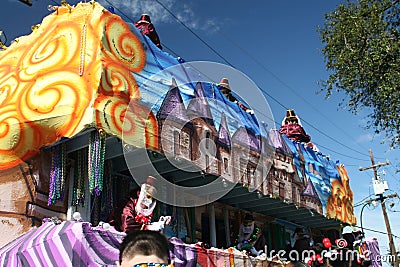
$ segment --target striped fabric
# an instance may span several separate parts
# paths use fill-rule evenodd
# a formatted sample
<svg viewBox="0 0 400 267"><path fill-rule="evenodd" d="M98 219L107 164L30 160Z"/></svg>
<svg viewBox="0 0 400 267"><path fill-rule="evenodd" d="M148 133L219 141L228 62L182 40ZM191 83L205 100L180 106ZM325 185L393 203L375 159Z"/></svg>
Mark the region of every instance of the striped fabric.
<svg viewBox="0 0 400 267"><path fill-rule="evenodd" d="M119 252L119 246L125 234L112 231L106 231L99 227L93 228L86 222L65 221L58 225L55 225L51 222L47 222L38 228L34 228L27 233L0 249L0 266L6 267L27 266L91 266L115 266L115 261L118 260Z"/></svg>
<svg viewBox="0 0 400 267"><path fill-rule="evenodd" d="M65 221L57 225L52 222L43 223L39 228L34 228L0 249L0 267L11 267L32 266L39 267L55 266L60 267L69 266L73 267L86 266L116 266L116 262L119 257L119 247L125 235L126 234L115 231L112 226L109 230L105 230L101 227L91 227L90 223L86 222ZM246 267L255 266L256 262L234 249L223 250L219 249L205 249L195 244L186 244L176 237L169 240L171 257L175 261L174 267L200 266L203 267L215 267L220 266L229 267L233 266L238 267Z"/></svg>

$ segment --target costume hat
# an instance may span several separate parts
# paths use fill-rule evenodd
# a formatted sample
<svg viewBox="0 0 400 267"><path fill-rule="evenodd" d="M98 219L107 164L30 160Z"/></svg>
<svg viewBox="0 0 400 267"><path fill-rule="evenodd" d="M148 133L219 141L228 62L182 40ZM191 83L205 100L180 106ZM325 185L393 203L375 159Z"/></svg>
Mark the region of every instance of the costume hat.
<svg viewBox="0 0 400 267"><path fill-rule="evenodd" d="M291 110L287 110L286 113L286 118L297 118L297 117L293 109L289 109Z"/></svg>
<svg viewBox="0 0 400 267"><path fill-rule="evenodd" d="M226 78L222 78L219 84L217 85L228 90L229 93L231 90L228 79Z"/></svg>
<svg viewBox="0 0 400 267"><path fill-rule="evenodd" d="M151 23L151 20L149 15L147 14L142 14L138 22L144 22Z"/></svg>
<svg viewBox="0 0 400 267"><path fill-rule="evenodd" d="M304 235L305 234L303 228L299 227L297 227L294 232L295 234L300 235Z"/></svg>
<svg viewBox="0 0 400 267"><path fill-rule="evenodd" d="M295 113L293 109L291 109L286 111L286 116L284 120L286 124L288 122L292 122L295 121L293 122L299 123L298 118Z"/></svg>
<svg viewBox="0 0 400 267"><path fill-rule="evenodd" d="M353 232L353 228L350 226L345 226L342 230L342 234L351 234Z"/></svg>
<svg viewBox="0 0 400 267"><path fill-rule="evenodd" d="M145 183L144 182L145 188L147 193L154 197L157 192L156 187L156 178L152 176L148 176Z"/></svg>

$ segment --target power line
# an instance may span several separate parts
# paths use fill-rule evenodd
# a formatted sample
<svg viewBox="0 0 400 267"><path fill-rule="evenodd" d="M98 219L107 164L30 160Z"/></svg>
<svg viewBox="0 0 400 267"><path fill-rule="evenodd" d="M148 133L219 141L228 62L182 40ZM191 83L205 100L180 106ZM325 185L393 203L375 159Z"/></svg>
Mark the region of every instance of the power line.
<svg viewBox="0 0 400 267"><path fill-rule="evenodd" d="M159 1L158 0L154 0L160 5L172 16L189 31L195 36L205 45L217 55L230 66L233 67L233 65L224 57L210 45L205 41L198 35L192 30L171 11L164 5Z"/></svg>
<svg viewBox="0 0 400 267"><path fill-rule="evenodd" d="M345 131L317 109L316 109L312 103L311 103L284 81L274 73L270 70L261 62L253 56L245 49L243 48L238 44L222 32L218 30L219 33L232 44L242 51L244 53L252 60L257 64L265 71L267 72L280 83L307 104L311 108L319 114L324 118L330 122L333 126L358 144L362 149L367 150L366 148L357 143L355 139Z"/></svg>
<svg viewBox="0 0 400 267"><path fill-rule="evenodd" d="M322 145L314 142L313 143L318 146L316 147L321 147L336 154L349 158L356 160L363 161L369 161L365 159L358 158L344 154L333 150L328 148L328 147Z"/></svg>
<svg viewBox="0 0 400 267"><path fill-rule="evenodd" d="M368 196L359 201L355 204L354 203L354 207L356 207L362 204L364 204L364 201L372 196L372 194L369 194Z"/></svg>
<svg viewBox="0 0 400 267"><path fill-rule="evenodd" d="M387 235L387 233L381 231L368 228L364 227L362 228L365 230L367 230L373 232L382 234ZM400 238L399 236L392 234L392 236L396 238ZM361 226L357 225L354 226L361 228Z"/></svg>
<svg viewBox="0 0 400 267"><path fill-rule="evenodd" d="M197 34L191 29L181 20L169 9L158 0L154 0L161 6L172 16L189 31L204 44L231 67L235 66L231 63L223 56ZM350 147L346 145L326 134L321 131L305 120L302 119L305 123L318 132L323 135L335 142L352 151L362 155L365 156L367 155ZM260 89L261 91L272 99L282 107L286 109L290 109L284 105L279 101L272 96L267 92L261 88ZM267 70L268 72L273 73L271 72Z"/></svg>
<svg viewBox="0 0 400 267"><path fill-rule="evenodd" d="M204 44L210 49L218 56L230 66L234 68L234 65L231 63L217 51L213 48L197 34L191 29L182 21L170 10L164 5L157 0L154 0L161 6L172 16L189 31ZM321 131L306 120L302 119L303 122L308 125L315 130L326 137L348 149L365 156L366 155L342 143ZM259 87L262 92L269 97L279 105L285 109L290 109L284 105L278 100L271 95L263 89ZM349 156L339 152L329 149L330 151L342 156L358 160L365 161L365 160ZM113 6L114 8L130 21L133 23L135 22L121 10ZM167 48L171 51L176 55L178 54L175 51L167 47L163 42L163 46ZM107 0L103 0L110 5L113 5ZM280 125L279 123L275 121L276 125ZM323 147L322 144L318 146ZM326 147L323 148L328 149L326 148Z"/></svg>

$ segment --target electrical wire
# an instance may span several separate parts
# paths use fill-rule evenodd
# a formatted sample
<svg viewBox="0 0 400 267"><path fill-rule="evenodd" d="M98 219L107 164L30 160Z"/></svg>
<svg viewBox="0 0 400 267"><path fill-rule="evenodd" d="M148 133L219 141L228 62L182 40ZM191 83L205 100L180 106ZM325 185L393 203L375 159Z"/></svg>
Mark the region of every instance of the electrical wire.
<svg viewBox="0 0 400 267"><path fill-rule="evenodd" d="M363 229L369 231L382 234L387 235L387 233L381 231L368 228L367 228L363 226ZM392 236L396 238L400 238L400 236L399 236L392 234ZM357 225L355 225L356 227L361 228L361 226Z"/></svg>
<svg viewBox="0 0 400 267"><path fill-rule="evenodd" d="M205 41L197 34L192 30L182 21L171 11L164 5L159 1L158 0L154 0L160 5L172 16L189 31L196 37L205 45L217 55L226 63L232 67L233 67L231 63L223 56L210 45Z"/></svg>
<svg viewBox="0 0 400 267"><path fill-rule="evenodd" d="M226 63L231 67L235 68L233 64L230 62L210 45L191 29L181 20L169 9L159 1L155 0L158 4L162 7L181 24L197 38L211 50ZM321 134L335 142L352 151L360 154L365 156L367 155L350 147L346 145L326 134L314 126L306 120L302 119L302 123L303 122ZM287 110L289 108L284 105L278 100L261 88L259 88L265 95L269 97L275 102L283 108ZM342 156L362 161L369 161L366 159L362 159L349 156L333 150L329 149L330 151ZM133 23L135 22L120 9L114 6L115 11L116 10L122 14L129 20ZM167 48L175 54L178 54L170 48ZM107 0L103 0L110 5L113 5ZM164 42L162 46L165 46ZM278 125L280 124L275 121ZM318 145L322 147L324 146Z"/></svg>
<svg viewBox="0 0 400 267"><path fill-rule="evenodd" d="M231 67L235 68L235 66L230 62L210 45L191 29L181 20L169 9L158 0L154 0L161 6L172 16L189 31L204 44L209 48L218 56ZM306 120L303 119L301 120L321 134L335 142L352 151L362 155L365 156L369 156L346 145L326 134L306 121ZM261 91L268 96L278 104L287 110L289 108L282 104L282 103L267 92L261 88L260 89Z"/></svg>
<svg viewBox="0 0 400 267"><path fill-rule="evenodd" d="M323 113L322 113L311 103L284 81L273 72L270 70L261 62L249 53L249 52L234 41L225 34L219 30L218 29L218 33L239 49L258 65L265 71L268 73L280 83L303 101L318 114L320 115L330 123L337 129L360 146L362 149L367 150L367 149L357 142L353 137L354 136L349 135L348 132L344 131L343 128L338 126Z"/></svg>
<svg viewBox="0 0 400 267"><path fill-rule="evenodd" d="M362 204L364 204L364 201L371 197L373 195L371 194L370 194L364 198L356 203L355 205L354 203L354 207L356 207Z"/></svg>

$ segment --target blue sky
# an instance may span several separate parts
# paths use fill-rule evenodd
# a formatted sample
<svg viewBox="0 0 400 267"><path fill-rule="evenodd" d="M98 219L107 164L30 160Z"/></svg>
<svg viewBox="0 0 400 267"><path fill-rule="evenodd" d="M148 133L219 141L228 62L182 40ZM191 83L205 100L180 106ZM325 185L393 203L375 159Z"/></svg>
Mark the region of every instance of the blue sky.
<svg viewBox="0 0 400 267"><path fill-rule="evenodd" d="M383 135L375 135L372 130L364 130L368 109L356 116L345 110L339 108L338 103L346 96L335 93L329 100L325 100L324 94L316 94L319 89L317 82L328 77L320 50L322 46L317 31L318 25L323 25L324 13L329 12L342 1L298 0L267 1L257 0L253 1L201 0L195 1L159 0L232 65L250 77L260 88L268 93L266 97L276 121L281 122L285 114L286 108L294 109L311 139L325 155L330 155L333 160L338 160L345 165L349 173L356 204L373 193L371 181L373 171L360 172L357 168L371 165L368 150L372 149L377 162L389 159L392 165L379 169L386 172L383 176L389 183L390 193L400 192L400 179L396 179L395 166L400 163L399 150L390 150L387 144L380 143L385 140ZM106 7L112 4L116 9L116 13L126 20L136 21L142 13L149 13L156 27L165 51L179 55L187 61L199 60L226 63L177 21L155 0L134 0L130 1L102 0L99 2ZM57 4L59 0L32 0L32 8L16 0L3 0L0 9L0 29L5 32L9 42L19 36L29 34L31 26L41 22L42 18L48 14L47 6ZM380 207L371 210L366 207L363 213L363 226L369 228L386 232ZM392 212L389 208L388 213L394 234L400 237L400 213ZM368 237L375 236L379 238L382 252L387 250L387 236L366 231ZM400 201L396 199L393 210L400 211ZM360 207L354 211L359 221ZM395 237L395 243L399 245L400 239ZM67 1L73 5L79 1Z"/></svg>

